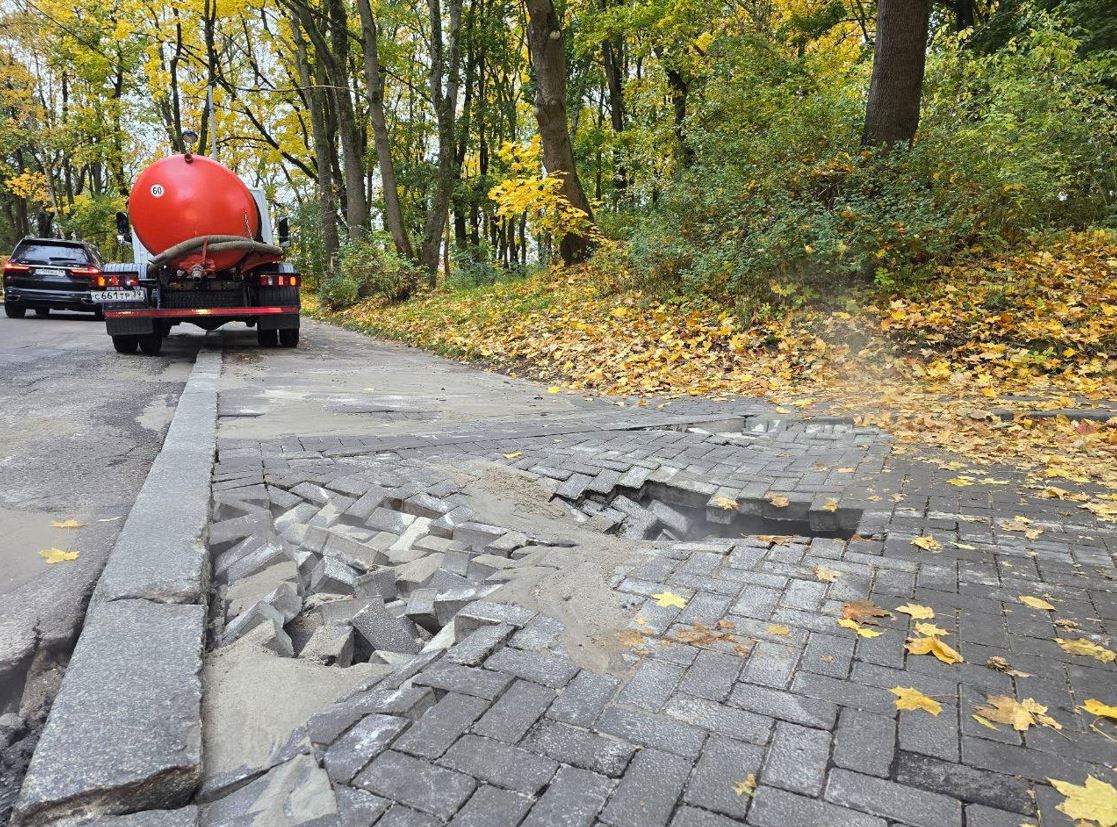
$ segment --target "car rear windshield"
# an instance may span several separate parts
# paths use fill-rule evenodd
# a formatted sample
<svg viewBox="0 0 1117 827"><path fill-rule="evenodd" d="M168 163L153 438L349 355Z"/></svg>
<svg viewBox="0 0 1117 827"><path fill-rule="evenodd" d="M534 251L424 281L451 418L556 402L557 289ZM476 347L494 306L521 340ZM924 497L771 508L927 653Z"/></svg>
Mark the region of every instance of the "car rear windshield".
<svg viewBox="0 0 1117 827"><path fill-rule="evenodd" d="M42 242L26 242L18 245L12 256L13 261L29 264L78 265L87 265L91 263L88 252L84 247L61 244L53 244Z"/></svg>

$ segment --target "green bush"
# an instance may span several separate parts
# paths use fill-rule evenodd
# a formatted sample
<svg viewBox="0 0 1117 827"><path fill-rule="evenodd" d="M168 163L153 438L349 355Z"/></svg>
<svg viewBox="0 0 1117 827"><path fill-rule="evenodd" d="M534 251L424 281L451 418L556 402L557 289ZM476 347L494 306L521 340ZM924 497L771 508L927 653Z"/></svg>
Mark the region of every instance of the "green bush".
<svg viewBox="0 0 1117 827"><path fill-rule="evenodd" d="M340 250L338 272L323 281L319 291L322 301L332 309L344 308L364 299L378 297L394 302L406 300L423 282L425 277L420 269L400 258L383 239L373 236L361 240L348 243Z"/></svg>
<svg viewBox="0 0 1117 827"><path fill-rule="evenodd" d="M810 54L792 62L743 41L734 52L715 56L722 72L711 81L690 133L696 153L696 164L666 188L655 211L634 231L629 249L641 277L658 289L689 289L788 302L860 281L902 286L933 274L937 266L967 249L1000 247L1014 243L1033 230L1078 228L1114 222L1117 184L1117 97L1104 85L1105 61L1081 58L1076 41L1057 18L1035 12L1026 33L993 54L971 53L951 32L940 31L929 56L920 130L913 145L868 151L859 147L868 65L840 75L813 63Z"/></svg>

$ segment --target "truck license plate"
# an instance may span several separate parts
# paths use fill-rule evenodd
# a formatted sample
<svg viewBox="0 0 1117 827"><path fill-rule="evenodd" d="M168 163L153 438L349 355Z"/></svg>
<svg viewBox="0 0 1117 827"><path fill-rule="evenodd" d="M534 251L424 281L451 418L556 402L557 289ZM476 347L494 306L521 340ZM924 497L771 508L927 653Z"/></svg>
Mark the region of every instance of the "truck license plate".
<svg viewBox="0 0 1117 827"><path fill-rule="evenodd" d="M94 302L104 303L107 302L140 302L144 301L144 294L142 291L122 290L105 290L103 291L93 291L90 296Z"/></svg>

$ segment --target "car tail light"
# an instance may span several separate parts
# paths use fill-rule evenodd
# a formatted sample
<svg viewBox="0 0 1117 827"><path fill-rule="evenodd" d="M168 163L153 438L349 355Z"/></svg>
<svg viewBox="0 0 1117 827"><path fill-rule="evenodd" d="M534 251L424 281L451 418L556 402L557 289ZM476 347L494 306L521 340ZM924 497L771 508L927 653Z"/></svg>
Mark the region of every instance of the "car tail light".
<svg viewBox="0 0 1117 827"><path fill-rule="evenodd" d="M82 266L69 267L71 275L78 276L87 276L92 277L101 275L101 271L98 267Z"/></svg>
<svg viewBox="0 0 1117 827"><path fill-rule="evenodd" d="M30 272L30 266L11 262L8 261L3 264L4 273Z"/></svg>

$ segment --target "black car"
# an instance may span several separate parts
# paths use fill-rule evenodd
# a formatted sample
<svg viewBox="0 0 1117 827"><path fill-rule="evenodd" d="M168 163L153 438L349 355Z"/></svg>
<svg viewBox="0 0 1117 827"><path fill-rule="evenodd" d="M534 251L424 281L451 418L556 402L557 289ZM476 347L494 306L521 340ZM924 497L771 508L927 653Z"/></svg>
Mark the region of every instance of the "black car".
<svg viewBox="0 0 1117 827"><path fill-rule="evenodd" d="M85 242L43 238L24 238L16 246L10 258L3 266L4 306L6 316L13 318L23 317L30 308L42 317L48 315L51 309L83 311L100 314L100 306L91 299L91 290L104 287L103 262L96 250Z"/></svg>

